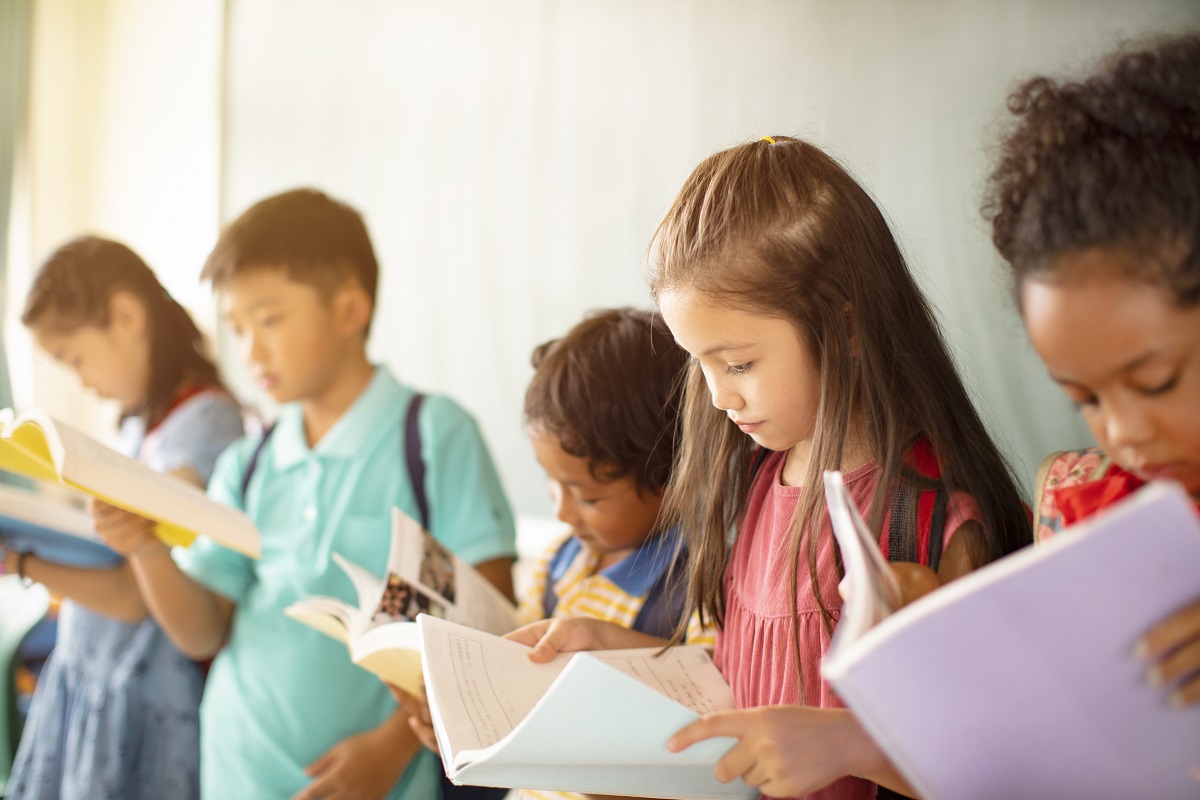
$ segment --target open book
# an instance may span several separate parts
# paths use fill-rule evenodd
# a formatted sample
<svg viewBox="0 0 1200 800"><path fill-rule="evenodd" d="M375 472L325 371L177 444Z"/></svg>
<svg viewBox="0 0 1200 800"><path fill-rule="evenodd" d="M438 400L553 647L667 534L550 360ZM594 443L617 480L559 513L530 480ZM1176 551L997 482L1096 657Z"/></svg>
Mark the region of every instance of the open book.
<svg viewBox="0 0 1200 800"><path fill-rule="evenodd" d="M429 614L495 633L505 633L516 627L516 610L513 604L483 576L423 530L419 523L398 509L393 509L393 528L388 557L382 577L336 553L332 556L347 575L358 599L356 606L334 597L312 596L286 607L284 614L348 645L351 660L386 681L419 696L421 692L422 676L419 632L414 620L419 613Z"/></svg>
<svg viewBox="0 0 1200 800"><path fill-rule="evenodd" d="M1152 689L1143 678L1148 665L1133 656L1135 644L1154 624L1200 598L1200 517L1192 500L1178 485L1153 484L1047 543L1015 553L931 593L864 630L839 625L821 671L922 798L1154 797L1158 800L1200 797L1200 706L1180 711L1166 707L1167 689ZM872 597L885 592L863 565L879 566L878 550L850 524L859 514L841 488L840 474L826 473L826 497L846 570L843 621L869 619Z"/></svg>
<svg viewBox="0 0 1200 800"><path fill-rule="evenodd" d="M98 568L115 566L123 560L99 539L93 528L90 517L83 509L31 491L0 485L0 545L14 552L28 552L44 560L65 565Z"/></svg>
<svg viewBox="0 0 1200 800"><path fill-rule="evenodd" d="M423 614L418 620L421 632L427 696L446 773L455 784L669 798L755 798L759 793L739 780L724 785L715 778L714 765L735 742L729 738L710 739L673 755L664 745L672 734L702 714L734 707L733 694L703 647L684 645L660 652L658 648L565 653L546 664L531 663L526 646Z"/></svg>
<svg viewBox="0 0 1200 800"><path fill-rule="evenodd" d="M157 536L170 545L188 545L200 532L226 547L256 558L261 554L260 534L245 514L211 500L201 489L182 480L158 473L134 459L125 456L39 410L30 410L18 416L9 408L0 411L0 469L40 480L56 482L157 522Z"/></svg>

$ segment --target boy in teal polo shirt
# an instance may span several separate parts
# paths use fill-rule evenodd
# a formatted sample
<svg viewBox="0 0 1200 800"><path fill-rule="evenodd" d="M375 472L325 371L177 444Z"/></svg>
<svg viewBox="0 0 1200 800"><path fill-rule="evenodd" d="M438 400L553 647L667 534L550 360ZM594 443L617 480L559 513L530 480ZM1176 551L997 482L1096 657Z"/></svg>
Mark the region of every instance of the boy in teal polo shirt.
<svg viewBox="0 0 1200 800"><path fill-rule="evenodd" d="M315 191L299 190L262 200L226 229L205 266L203 277L212 281L250 371L261 386L283 405L269 436L241 439L221 456L209 488L213 498L246 510L262 533L263 555L257 562L204 539L173 557L140 519L131 516L125 529L104 532L109 544L128 555L151 610L179 649L197 659L215 657L202 704L201 788L204 798L403 798L424 800L440 796L441 767L435 755L421 748L386 686L350 662L344 646L282 616L284 607L311 594L354 600L352 587L330 559L334 552L381 573L387 557L393 505L420 519L405 456L405 415L414 392L366 359L365 342L373 308L377 269L369 238L357 212ZM489 452L472 417L448 397L429 396L420 407L418 420L432 533L509 595L515 536L513 518Z"/></svg>

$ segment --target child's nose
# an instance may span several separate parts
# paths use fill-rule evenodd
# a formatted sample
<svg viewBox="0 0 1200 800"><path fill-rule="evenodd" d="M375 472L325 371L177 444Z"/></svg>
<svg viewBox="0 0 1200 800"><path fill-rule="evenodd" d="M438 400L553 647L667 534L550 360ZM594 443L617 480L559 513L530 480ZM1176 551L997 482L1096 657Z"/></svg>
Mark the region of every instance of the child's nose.
<svg viewBox="0 0 1200 800"><path fill-rule="evenodd" d="M741 407L740 395L726 384L723 382L715 380L709 380L709 387L714 407L722 411L729 411Z"/></svg>
<svg viewBox="0 0 1200 800"><path fill-rule="evenodd" d="M574 526L578 519L577 506L572 497L569 491L564 491L560 489L552 493L554 513L557 519L566 524Z"/></svg>
<svg viewBox="0 0 1200 800"><path fill-rule="evenodd" d="M1107 448L1112 449L1124 447L1134 447L1144 444L1153 438L1154 428L1149 418L1139 406L1136 400L1123 403L1113 403L1107 411L1105 418L1105 433L1107 440Z"/></svg>

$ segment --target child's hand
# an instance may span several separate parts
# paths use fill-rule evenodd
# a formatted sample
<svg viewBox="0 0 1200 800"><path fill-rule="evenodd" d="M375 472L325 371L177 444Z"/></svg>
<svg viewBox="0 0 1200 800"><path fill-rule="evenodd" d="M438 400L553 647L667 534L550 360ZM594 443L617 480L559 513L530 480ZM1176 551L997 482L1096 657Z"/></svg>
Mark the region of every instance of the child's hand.
<svg viewBox="0 0 1200 800"><path fill-rule="evenodd" d="M307 767L305 772L314 779L301 791L294 796L292 800L377 800L386 796L395 785L411 759L412 753L405 756L402 748L395 735L393 721L389 720L379 727L350 737L340 742Z"/></svg>
<svg viewBox="0 0 1200 800"><path fill-rule="evenodd" d="M436 753L440 754L440 750L433 725L430 711L423 685L421 696L417 697L392 684L386 684L405 713L409 715L408 724L422 745Z"/></svg>
<svg viewBox="0 0 1200 800"><path fill-rule="evenodd" d="M1169 697L1171 707L1184 708L1200 702L1200 601L1176 613L1157 625L1147 633L1138 646L1138 655L1152 662L1147 674L1148 681L1155 686L1163 686L1180 681Z"/></svg>
<svg viewBox="0 0 1200 800"><path fill-rule="evenodd" d="M560 652L663 646L665 641L620 626L612 622L591 618L580 617L543 620L523 626L505 635L505 638L533 647L528 656L532 661L540 663L548 662Z"/></svg>
<svg viewBox="0 0 1200 800"><path fill-rule="evenodd" d="M708 714L677 732L667 743L668 751L678 752L700 741L719 736L733 737L739 741L717 763L715 775L724 784L739 777L748 785L771 797L797 797L818 790L847 775L860 774L867 759L883 759L878 749L847 709L820 709L796 705L777 705Z"/></svg>
<svg viewBox="0 0 1200 800"><path fill-rule="evenodd" d="M91 499L89 508L95 528L100 537L111 549L127 557L147 554L157 548L167 549L166 545L159 541L154 535L155 524L153 521L95 499Z"/></svg>

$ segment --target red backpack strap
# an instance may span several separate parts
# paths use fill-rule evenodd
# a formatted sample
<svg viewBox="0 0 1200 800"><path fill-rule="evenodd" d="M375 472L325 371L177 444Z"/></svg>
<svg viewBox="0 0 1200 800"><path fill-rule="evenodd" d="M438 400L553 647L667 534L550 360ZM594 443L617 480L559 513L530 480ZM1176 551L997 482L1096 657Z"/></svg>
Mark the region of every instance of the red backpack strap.
<svg viewBox="0 0 1200 800"><path fill-rule="evenodd" d="M936 572L940 561L944 536L948 501L948 492L940 482L941 471L931 444L926 437L922 436L915 440L905 459L907 469L916 475L902 475L892 496L889 510L886 534L887 557L889 561L918 563L926 565Z"/></svg>

